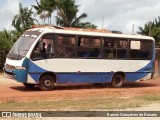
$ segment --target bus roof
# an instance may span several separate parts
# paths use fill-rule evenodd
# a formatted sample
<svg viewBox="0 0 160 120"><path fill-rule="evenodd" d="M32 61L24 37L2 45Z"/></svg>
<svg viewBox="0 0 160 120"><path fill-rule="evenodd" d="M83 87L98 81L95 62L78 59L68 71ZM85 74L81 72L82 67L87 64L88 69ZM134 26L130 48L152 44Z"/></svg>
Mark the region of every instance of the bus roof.
<svg viewBox="0 0 160 120"><path fill-rule="evenodd" d="M112 33L112 32L107 30L91 29L74 28L61 27L53 26L55 27L50 26L52 27L48 26L42 26L44 27L39 26L41 27L34 27L31 29L29 30L36 30L34 29L42 31L45 33L58 33L62 34L75 35L90 36L104 37L121 38L137 39L144 39L153 40L154 42L154 38L152 37L140 35L134 35L118 34Z"/></svg>

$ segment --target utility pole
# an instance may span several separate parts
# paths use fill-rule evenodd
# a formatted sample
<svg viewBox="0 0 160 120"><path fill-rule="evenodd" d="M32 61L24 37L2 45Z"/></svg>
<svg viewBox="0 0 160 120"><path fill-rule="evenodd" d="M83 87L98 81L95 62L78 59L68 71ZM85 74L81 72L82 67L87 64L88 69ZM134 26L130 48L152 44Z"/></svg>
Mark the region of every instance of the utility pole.
<svg viewBox="0 0 160 120"><path fill-rule="evenodd" d="M132 32L133 36L134 34L134 29L135 25L133 23Z"/></svg>

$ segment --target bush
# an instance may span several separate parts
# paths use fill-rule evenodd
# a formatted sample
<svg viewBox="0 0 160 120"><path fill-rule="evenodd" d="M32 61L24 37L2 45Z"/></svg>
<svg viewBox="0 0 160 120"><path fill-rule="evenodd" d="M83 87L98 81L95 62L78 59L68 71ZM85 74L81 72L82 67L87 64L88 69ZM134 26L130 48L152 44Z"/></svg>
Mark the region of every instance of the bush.
<svg viewBox="0 0 160 120"><path fill-rule="evenodd" d="M2 72L2 68L3 69L6 58L7 55L12 46L16 40L19 36L18 36L15 34L13 34L17 32L13 31L15 32L11 31L3 30L4 31L0 31L0 72Z"/></svg>
<svg viewBox="0 0 160 120"><path fill-rule="evenodd" d="M157 48L156 51L156 59L160 60L160 48Z"/></svg>

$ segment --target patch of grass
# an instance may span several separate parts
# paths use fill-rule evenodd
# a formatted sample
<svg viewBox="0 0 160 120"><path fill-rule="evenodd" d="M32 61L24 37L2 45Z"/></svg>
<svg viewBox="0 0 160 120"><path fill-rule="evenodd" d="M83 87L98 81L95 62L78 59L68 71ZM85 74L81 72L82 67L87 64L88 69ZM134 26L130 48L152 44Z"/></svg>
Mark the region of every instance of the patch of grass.
<svg viewBox="0 0 160 120"><path fill-rule="evenodd" d="M83 99L72 99L68 100L50 101L46 101L26 102L22 102L10 101L3 103L0 104L0 110L7 110L5 111L12 110L36 110L43 111L47 110L64 111L83 111L102 110L115 110L120 109L133 108L140 107L143 105L151 103L160 101L160 95L149 94L151 95L147 95L137 96L133 98L126 98L112 97L106 98L102 97Z"/></svg>
<svg viewBox="0 0 160 120"><path fill-rule="evenodd" d="M150 102L159 102L160 100L160 95L154 94L147 94L149 95L144 95L136 97L136 99L143 101Z"/></svg>
<svg viewBox="0 0 160 120"><path fill-rule="evenodd" d="M109 109L107 110L114 109L121 109L133 107L139 107L142 103L141 101L133 100L128 99L128 100L120 98L91 98L89 99L68 100L54 101L40 102L17 102L13 101L15 102L10 101L12 102L1 103L0 106L0 110L49 110L54 110L58 111L65 110L69 111L72 110L84 111L93 110L104 110Z"/></svg>

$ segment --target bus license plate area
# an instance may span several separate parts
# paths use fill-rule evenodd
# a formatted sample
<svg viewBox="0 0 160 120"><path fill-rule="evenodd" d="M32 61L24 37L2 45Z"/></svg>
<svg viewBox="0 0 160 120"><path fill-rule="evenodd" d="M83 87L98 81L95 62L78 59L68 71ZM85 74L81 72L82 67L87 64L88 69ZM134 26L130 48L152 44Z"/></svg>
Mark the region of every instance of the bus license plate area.
<svg viewBox="0 0 160 120"><path fill-rule="evenodd" d="M5 74L5 77L9 79L14 80L15 79L15 75L13 75Z"/></svg>

